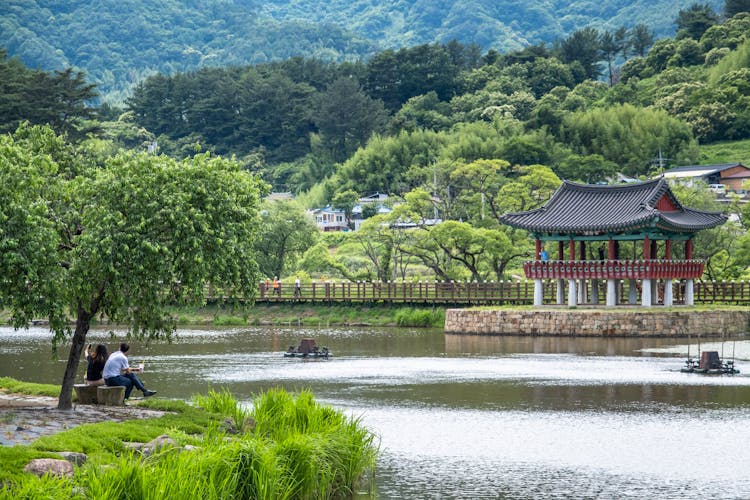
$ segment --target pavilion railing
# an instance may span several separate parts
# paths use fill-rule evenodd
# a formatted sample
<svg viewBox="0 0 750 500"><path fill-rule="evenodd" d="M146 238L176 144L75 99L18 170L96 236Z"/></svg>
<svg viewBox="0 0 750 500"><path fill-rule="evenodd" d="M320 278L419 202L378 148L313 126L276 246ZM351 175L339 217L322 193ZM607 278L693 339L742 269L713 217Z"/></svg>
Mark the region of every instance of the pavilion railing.
<svg viewBox="0 0 750 500"><path fill-rule="evenodd" d="M526 277L530 279L695 279L702 276L704 269L704 262L700 260L580 260L575 261L563 260L545 261L537 260L524 263L524 272Z"/></svg>
<svg viewBox="0 0 750 500"><path fill-rule="evenodd" d="M475 305L533 305L534 285L533 280L509 280L505 281L450 281L336 282L304 282L297 294L293 283L282 282L277 290L261 281L255 298L256 302L280 303L365 304L444 305L468 306ZM727 304L750 305L750 281L709 281L695 280L694 285L694 303L699 304ZM586 279L587 299L588 304L596 294L601 304L605 303L606 283L601 279ZM545 280L543 286L544 304L554 304L557 296L557 281ZM672 283L674 304L684 303L685 280L676 279ZM618 284L619 304L625 304L628 300L630 282L620 280ZM656 300L663 296L664 281L659 281ZM209 294L208 300L221 300L214 294ZM640 295L641 282L634 282Z"/></svg>

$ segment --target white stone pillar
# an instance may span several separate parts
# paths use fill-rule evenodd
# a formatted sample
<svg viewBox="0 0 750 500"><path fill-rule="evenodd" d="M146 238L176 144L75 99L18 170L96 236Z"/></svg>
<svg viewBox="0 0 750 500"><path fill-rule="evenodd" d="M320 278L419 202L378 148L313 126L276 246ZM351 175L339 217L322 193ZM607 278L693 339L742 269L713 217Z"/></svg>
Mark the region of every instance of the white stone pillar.
<svg viewBox="0 0 750 500"><path fill-rule="evenodd" d="M583 304L588 303L587 288L587 280L581 278L578 282L578 303Z"/></svg>
<svg viewBox="0 0 750 500"><path fill-rule="evenodd" d="M543 306L543 280L538 278L534 279L534 306Z"/></svg>
<svg viewBox="0 0 750 500"><path fill-rule="evenodd" d="M629 279L628 300L629 305L635 305L637 302L637 284L635 279Z"/></svg>
<svg viewBox="0 0 750 500"><path fill-rule="evenodd" d="M645 307L652 307L652 279L642 279L642 288L641 305Z"/></svg>
<svg viewBox="0 0 750 500"><path fill-rule="evenodd" d="M568 279L568 307L573 308L577 306L577 284L575 279Z"/></svg>
<svg viewBox="0 0 750 500"><path fill-rule="evenodd" d="M556 300L557 305L563 305L565 301L564 296L564 280L562 279L557 279Z"/></svg>
<svg viewBox="0 0 750 500"><path fill-rule="evenodd" d="M613 307L617 305L617 300L616 289L617 281L614 279L607 279L606 307Z"/></svg>
<svg viewBox="0 0 750 500"><path fill-rule="evenodd" d="M591 303L594 304L599 304L599 280L591 280Z"/></svg>
<svg viewBox="0 0 750 500"><path fill-rule="evenodd" d="M685 305L692 306L694 305L694 279L687 279L685 286Z"/></svg>
<svg viewBox="0 0 750 500"><path fill-rule="evenodd" d="M673 302L672 279L665 279L664 284L664 306L673 306Z"/></svg>

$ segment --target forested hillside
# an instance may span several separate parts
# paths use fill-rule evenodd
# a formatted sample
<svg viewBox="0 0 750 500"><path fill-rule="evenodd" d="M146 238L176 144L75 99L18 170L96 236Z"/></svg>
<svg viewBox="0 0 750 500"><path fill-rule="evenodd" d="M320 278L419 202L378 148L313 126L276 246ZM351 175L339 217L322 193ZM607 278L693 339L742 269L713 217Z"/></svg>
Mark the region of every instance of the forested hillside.
<svg viewBox="0 0 750 500"><path fill-rule="evenodd" d="M342 62L300 57L271 62L155 74L140 82L122 107L90 106L95 89L73 69L49 73L33 69L0 51L0 130L13 132L23 121L50 126L70 142L76 156L95 165L116 159L125 151L150 151L184 160L202 151L235 158L242 168L254 172L276 191L292 191L297 200L263 207L262 238L257 241L257 259L264 274L281 276L292 271L318 276L384 280L420 276L439 279L503 279L532 252L527 233L498 224L500 214L537 207L548 199L563 179L587 182L609 182L620 174L643 178L659 174L663 166L695 164L708 158L750 164L750 0L725 0L722 13L705 4L695 4L676 13L676 35L660 39L644 24L614 29L581 28L562 38L503 53L457 42L423 44L374 52L368 59ZM679 200L689 207L730 211L737 216L725 225L699 234L697 258L707 259L706 275L710 280L747 277L750 264L750 205L732 194L721 206L707 189L674 187ZM377 192L389 194L389 210L379 214L377 207L362 208L363 223L357 231L331 236L316 244L320 237L304 210L330 205L350 217L360 197ZM399 229L404 221L417 225L413 232ZM441 219L440 225L421 224L428 219ZM17 136L30 134L22 124Z"/></svg>
<svg viewBox="0 0 750 500"><path fill-rule="evenodd" d="M0 4L0 46L32 68L50 71L71 66L88 74L106 100L118 103L123 101L133 84L154 73L184 72L206 66L241 65L280 60L295 56L334 61L368 58L379 51L436 42L446 43L453 39L464 45L478 44L482 51L494 49L504 52L543 42L550 43L584 27L610 30L644 24L659 38L673 35L678 11L689 6L693 0L601 0L597 1L489 0L403 0L392 2L373 2L369 0L304 0L267 2L251 0L164 0L157 2L130 0L95 2L83 0L3 0ZM723 0L707 0L706 4L720 12Z"/></svg>

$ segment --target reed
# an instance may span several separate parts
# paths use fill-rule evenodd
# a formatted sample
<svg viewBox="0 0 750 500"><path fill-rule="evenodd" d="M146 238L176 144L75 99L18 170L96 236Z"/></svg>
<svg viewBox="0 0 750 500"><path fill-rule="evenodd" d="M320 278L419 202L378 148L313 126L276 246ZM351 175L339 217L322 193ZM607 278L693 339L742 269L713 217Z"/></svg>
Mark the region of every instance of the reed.
<svg viewBox="0 0 750 500"><path fill-rule="evenodd" d="M445 319L445 313L444 309L427 309L401 308L395 314L395 319L398 326L405 327L443 327Z"/></svg>
<svg viewBox="0 0 750 500"><path fill-rule="evenodd" d="M256 423L255 432L278 443L277 451L287 472L298 479L294 497L317 498L352 494L359 480L370 470L374 469L378 449L375 443L375 436L364 428L359 419L348 417L330 407L316 403L311 391L302 391L295 397L283 390L271 389L255 398L252 415Z"/></svg>
<svg viewBox="0 0 750 500"><path fill-rule="evenodd" d="M231 418L236 429L244 429L246 426L250 417L250 413L239 404L236 399L227 388L219 392L210 389L206 395L197 395L193 396L193 402L200 407L210 412L216 413Z"/></svg>

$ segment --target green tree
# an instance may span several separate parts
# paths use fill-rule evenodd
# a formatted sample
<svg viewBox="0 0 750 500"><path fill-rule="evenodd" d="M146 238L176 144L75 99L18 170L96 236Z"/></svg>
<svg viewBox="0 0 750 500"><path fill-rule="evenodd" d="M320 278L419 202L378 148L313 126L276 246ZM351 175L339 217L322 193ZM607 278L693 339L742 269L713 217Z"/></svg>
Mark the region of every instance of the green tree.
<svg viewBox="0 0 750 500"><path fill-rule="evenodd" d="M645 57L648 50L654 42L655 38L653 31L644 24L640 23L634 26L630 31L629 36L629 45L632 49L632 53L640 57Z"/></svg>
<svg viewBox="0 0 750 500"><path fill-rule="evenodd" d="M723 13L726 18L731 18L740 13L745 13L750 12L750 0L725 0L724 5Z"/></svg>
<svg viewBox="0 0 750 500"><path fill-rule="evenodd" d="M95 85L88 83L83 72L76 72L71 68L51 73L28 69L19 60L7 58L7 52L0 48L0 131L7 132L15 130L21 122L26 121L35 125L49 125L58 133L67 135L70 140L79 141L98 129L91 120L95 114L95 110L89 102L98 96Z"/></svg>
<svg viewBox="0 0 750 500"><path fill-rule="evenodd" d="M614 62L617 56L624 48L624 40L620 40L616 39L615 34L609 31L604 31L599 36L599 44L601 53L607 62L608 72L608 77L610 86L614 86L614 67L613 69Z"/></svg>
<svg viewBox="0 0 750 500"><path fill-rule="evenodd" d="M450 177L452 185L459 189L457 197L457 203L461 203L467 209L465 213L475 220L483 220L487 217L497 220L502 214L498 206L497 194L500 188L507 180L507 176L511 171L510 164L504 160L485 160L481 159L464 165L460 165L451 172Z"/></svg>
<svg viewBox="0 0 750 500"><path fill-rule="evenodd" d="M253 298L257 275L253 246L257 230L257 209L262 185L234 162L202 155L178 163L168 158L141 154L120 154L96 168L47 128L21 128L12 136L0 136L0 256L0 274L6 277L0 285L0 301L11 314L16 327L27 325L32 317L48 317L56 342L71 334L67 320L72 315L75 325L58 405L61 410L72 408L72 391L90 322L99 314L116 323L127 324L135 337L170 335L175 324L166 311L166 305L204 302L204 285L211 283L221 288L224 295Z"/></svg>
<svg viewBox="0 0 750 500"><path fill-rule="evenodd" d="M359 194L353 190L345 190L335 194L332 200L332 207L343 211L351 228L353 227L352 214L353 208L357 205L359 198Z"/></svg>
<svg viewBox="0 0 750 500"><path fill-rule="evenodd" d="M582 66L586 78L592 79L596 79L599 75L601 71L598 64L600 60L600 36L596 29L591 27L576 30L567 38L562 41L559 46L560 57L562 61L568 63L577 62Z"/></svg>
<svg viewBox="0 0 750 500"><path fill-rule="evenodd" d="M555 173L562 179L578 181L586 183L604 182L613 176L617 171L618 166L614 163L597 154L584 156L573 154L564 159L558 166L554 168Z"/></svg>
<svg viewBox="0 0 750 500"><path fill-rule="evenodd" d="M631 175L641 175L646 173L651 160L660 149L666 157L673 158L682 157L693 143L693 138L690 126L661 110L640 108L627 104L607 108L590 110L572 114L566 117L563 136L578 154L587 155L598 154L607 160L619 164L625 173Z"/></svg>
<svg viewBox="0 0 750 500"><path fill-rule="evenodd" d="M386 281L393 278L391 272L393 267L395 241L403 232L393 228L391 221L386 215L376 215L364 221L358 230L354 234L354 239L360 246L362 252L372 265L373 270L372 278L382 281Z"/></svg>
<svg viewBox="0 0 750 500"><path fill-rule="evenodd" d="M343 161L364 144L373 132L382 132L388 117L382 102L374 100L363 93L358 83L350 78L342 77L331 83L325 91L318 96L313 116L313 120L322 138L322 144L328 151L332 159L336 162Z"/></svg>
<svg viewBox="0 0 750 500"><path fill-rule="evenodd" d="M305 251L317 242L318 230L311 218L295 202L287 201L270 201L263 204L261 208L260 229L255 241L256 259L262 276L284 276L288 269L293 268L298 259L302 257Z"/></svg>
<svg viewBox="0 0 750 500"><path fill-rule="evenodd" d="M677 19L674 21L677 26L678 38L689 37L697 40L712 26L716 25L719 20L718 16L709 3L703 4L695 3L686 9L680 10Z"/></svg>

